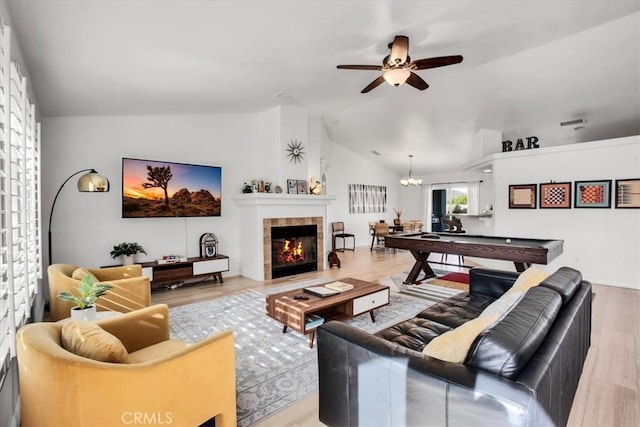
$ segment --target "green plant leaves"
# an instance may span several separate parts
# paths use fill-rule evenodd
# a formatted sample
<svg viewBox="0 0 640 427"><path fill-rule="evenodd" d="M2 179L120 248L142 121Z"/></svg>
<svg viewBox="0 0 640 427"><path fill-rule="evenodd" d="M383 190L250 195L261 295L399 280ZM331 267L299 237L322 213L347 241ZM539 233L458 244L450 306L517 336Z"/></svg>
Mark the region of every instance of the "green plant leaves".
<svg viewBox="0 0 640 427"><path fill-rule="evenodd" d="M120 256L134 255L138 253L142 253L147 254L143 247L136 242L131 243L123 242L113 247L113 249L110 253L111 257L114 259Z"/></svg>
<svg viewBox="0 0 640 427"><path fill-rule="evenodd" d="M92 276L86 275L88 276L83 277L76 290L78 295L74 295L71 293L66 291L59 294L57 297L63 300L74 304L81 309L84 309L94 304L98 297L103 295L113 287L110 285L99 283L95 283Z"/></svg>

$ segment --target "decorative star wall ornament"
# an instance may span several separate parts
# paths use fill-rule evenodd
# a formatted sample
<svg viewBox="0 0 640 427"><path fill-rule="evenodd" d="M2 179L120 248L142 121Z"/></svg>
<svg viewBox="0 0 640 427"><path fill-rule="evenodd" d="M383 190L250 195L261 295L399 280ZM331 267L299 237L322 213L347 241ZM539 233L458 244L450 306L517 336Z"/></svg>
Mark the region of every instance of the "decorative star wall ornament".
<svg viewBox="0 0 640 427"><path fill-rule="evenodd" d="M287 144L287 148L288 156L291 162L296 163L301 163L301 160L304 159L304 153L303 149L302 142L297 140L292 140Z"/></svg>

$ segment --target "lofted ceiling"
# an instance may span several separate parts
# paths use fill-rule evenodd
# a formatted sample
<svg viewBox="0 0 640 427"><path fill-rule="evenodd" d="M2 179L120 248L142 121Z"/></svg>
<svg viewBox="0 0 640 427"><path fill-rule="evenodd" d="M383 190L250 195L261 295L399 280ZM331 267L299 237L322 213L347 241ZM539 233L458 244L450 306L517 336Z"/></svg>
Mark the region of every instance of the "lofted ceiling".
<svg viewBox="0 0 640 427"><path fill-rule="evenodd" d="M473 136L478 129L499 130L507 140L537 135L541 147L640 134L640 1L311 1L233 1L5 0L42 116L246 113L263 111L280 104L305 104L311 114L321 116L330 139L401 174L407 174L409 153L414 155L413 170L416 175L458 170L470 161ZM380 64L394 35L408 35L411 59L460 54L465 58L461 64L417 72L431 87L423 92L406 85L395 88L385 83L366 95L359 92L379 74L375 71L336 70L338 64ZM560 127L560 122L580 118L587 120L584 128Z"/></svg>

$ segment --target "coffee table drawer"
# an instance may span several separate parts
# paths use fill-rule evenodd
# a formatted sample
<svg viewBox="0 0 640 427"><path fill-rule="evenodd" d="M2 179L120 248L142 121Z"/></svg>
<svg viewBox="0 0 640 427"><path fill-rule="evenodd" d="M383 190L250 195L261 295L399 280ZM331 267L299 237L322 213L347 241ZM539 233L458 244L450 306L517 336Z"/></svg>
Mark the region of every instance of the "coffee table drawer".
<svg viewBox="0 0 640 427"><path fill-rule="evenodd" d="M385 289L362 297L357 298L353 300L353 316L366 312L389 303L389 290Z"/></svg>

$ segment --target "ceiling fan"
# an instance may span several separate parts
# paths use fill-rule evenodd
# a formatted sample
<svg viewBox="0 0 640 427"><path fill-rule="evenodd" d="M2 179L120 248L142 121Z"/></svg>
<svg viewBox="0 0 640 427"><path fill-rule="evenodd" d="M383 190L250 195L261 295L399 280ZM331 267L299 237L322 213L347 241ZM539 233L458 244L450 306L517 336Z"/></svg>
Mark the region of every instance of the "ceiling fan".
<svg viewBox="0 0 640 427"><path fill-rule="evenodd" d="M429 58L412 61L408 54L409 38L406 36L398 35L394 37L393 42L389 43L390 54L383 59L381 66L375 65L337 65L338 69L383 71L383 74L373 81L360 92L367 93L381 84L385 81L396 87L404 83L406 83L420 90L426 90L429 86L424 80L413 71L433 68L451 65L462 62L463 58L461 55L446 56Z"/></svg>

